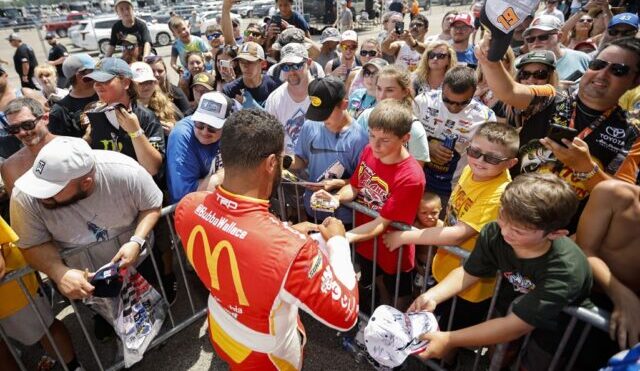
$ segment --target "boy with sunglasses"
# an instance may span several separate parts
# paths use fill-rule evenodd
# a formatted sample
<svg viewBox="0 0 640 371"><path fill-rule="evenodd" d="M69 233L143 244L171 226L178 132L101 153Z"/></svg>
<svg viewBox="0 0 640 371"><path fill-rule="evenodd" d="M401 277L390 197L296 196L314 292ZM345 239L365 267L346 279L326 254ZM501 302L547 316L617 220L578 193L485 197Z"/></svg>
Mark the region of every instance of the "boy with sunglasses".
<svg viewBox="0 0 640 371"><path fill-rule="evenodd" d="M411 244L445 246L459 246L466 251L473 251L478 235L485 225L497 219L500 206L500 198L511 179L508 169L516 164L519 142L516 129L508 125L494 122L489 122L481 125L466 148L469 164L463 170L460 179L452 193L446 208L444 226L412 231L387 233L383 238L386 246L392 251L403 244ZM494 281L492 277L483 279L459 293L453 329L461 328L477 324L483 320L488 308L489 300L493 293ZM448 274L461 265L460 258L439 248L432 264L432 274L438 282L443 281ZM448 306L440 304L439 313L445 317L449 314ZM443 318L440 326L446 329L447 319Z"/></svg>
<svg viewBox="0 0 640 371"><path fill-rule="evenodd" d="M177 64L178 58L182 67L187 67L186 55L188 52L195 51L199 51L204 54L210 50L209 46L204 40L197 36L191 35L189 26L185 20L179 17L173 17L168 21L168 26L176 40L172 46L171 51L171 57L170 64L173 69L180 74L182 68Z"/></svg>

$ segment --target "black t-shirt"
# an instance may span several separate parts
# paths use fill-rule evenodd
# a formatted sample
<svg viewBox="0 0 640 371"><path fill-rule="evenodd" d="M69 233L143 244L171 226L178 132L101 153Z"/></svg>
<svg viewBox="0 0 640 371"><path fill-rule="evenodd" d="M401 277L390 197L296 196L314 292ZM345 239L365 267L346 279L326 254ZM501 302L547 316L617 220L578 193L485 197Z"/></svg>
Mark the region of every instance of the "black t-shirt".
<svg viewBox="0 0 640 371"><path fill-rule="evenodd" d="M33 50L29 45L22 43L16 50L13 59L16 72L21 77L23 76L22 69L22 62L28 62L29 66L28 77L31 78L34 74L34 70L38 63Z"/></svg>
<svg viewBox="0 0 640 371"><path fill-rule="evenodd" d="M505 281L501 286L497 303L499 312L505 314L511 302L519 296L523 295L513 306L513 313L535 328L555 329L561 312L568 305L592 306L588 299L593 281L590 265L581 249L567 236L552 241L550 249L543 255L535 258L525 259L518 257L511 246L503 239L498 222L490 222L481 231L474 249L463 267L466 272L477 277L494 277L499 269Z"/></svg>
<svg viewBox="0 0 640 371"><path fill-rule="evenodd" d="M137 160L131 137L122 127L116 128L112 125L108 123L104 124L97 124L91 123L91 144L92 148L102 150L115 150ZM165 150L165 141L163 129L158 119L154 113L146 108L132 102L132 110L136 115L139 121L141 127L152 146L158 150L164 158Z"/></svg>
<svg viewBox="0 0 640 371"><path fill-rule="evenodd" d="M65 56L68 56L68 52L65 46L59 43L57 43L50 49L48 57L48 61L53 61ZM58 76L60 76L64 77L64 74L62 68L62 64L60 64L55 66L57 71Z"/></svg>
<svg viewBox="0 0 640 371"><path fill-rule="evenodd" d="M242 77L241 77L227 84L223 89L223 93L229 97L234 98L238 95L242 95L243 91L244 90L248 91L256 102L264 108L264 104L270 93L274 91L279 85L276 81L267 74L263 74L262 82L260 86L253 88L246 88Z"/></svg>
<svg viewBox="0 0 640 371"><path fill-rule="evenodd" d="M186 113L190 110L191 106L190 105L187 97L181 89L173 84L169 84L170 97L175 105L182 113L182 114L186 116Z"/></svg>
<svg viewBox="0 0 640 371"><path fill-rule="evenodd" d="M84 98L77 98L73 97L69 94L55 104L52 108L49 114L49 122L48 127L50 132L56 135L76 137L81 138L85 133L85 129L80 126L80 115L87 105L98 100L99 99L97 94Z"/></svg>
<svg viewBox="0 0 640 371"><path fill-rule="evenodd" d="M133 27L125 27L121 20L117 22L112 26L111 35L110 39L109 44L114 47L122 44L122 39L124 39L127 35L131 34L135 35L138 41L140 49L144 47L145 42L152 44L150 33L146 24L143 20L136 18Z"/></svg>

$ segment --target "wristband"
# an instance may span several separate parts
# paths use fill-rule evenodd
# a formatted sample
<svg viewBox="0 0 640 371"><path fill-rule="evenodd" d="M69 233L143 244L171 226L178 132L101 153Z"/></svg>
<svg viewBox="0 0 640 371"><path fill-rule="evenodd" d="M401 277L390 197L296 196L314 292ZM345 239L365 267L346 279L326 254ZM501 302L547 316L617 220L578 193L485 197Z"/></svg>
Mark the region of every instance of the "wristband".
<svg viewBox="0 0 640 371"><path fill-rule="evenodd" d="M573 176L578 180L583 182L587 181L597 174L596 173L599 171L599 167L596 163L591 171L585 172L573 172Z"/></svg>
<svg viewBox="0 0 640 371"><path fill-rule="evenodd" d="M133 139L143 136L145 134L143 129L141 128L140 127L137 131L133 132L129 132L128 134L132 140Z"/></svg>
<svg viewBox="0 0 640 371"><path fill-rule="evenodd" d="M146 240L137 236L133 235L132 237L131 235L129 242L134 242L138 244L139 244L141 250L143 248L146 243Z"/></svg>

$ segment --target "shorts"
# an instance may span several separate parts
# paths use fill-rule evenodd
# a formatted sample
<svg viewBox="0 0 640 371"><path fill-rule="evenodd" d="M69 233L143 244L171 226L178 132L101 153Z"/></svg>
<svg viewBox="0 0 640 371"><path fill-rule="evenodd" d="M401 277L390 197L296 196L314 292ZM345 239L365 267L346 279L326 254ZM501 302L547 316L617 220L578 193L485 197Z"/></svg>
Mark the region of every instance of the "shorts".
<svg viewBox="0 0 640 371"><path fill-rule="evenodd" d="M371 280L373 272L373 262L356 253L356 261L360 268L359 290L360 294L360 308L362 312L367 313L371 312L370 304L371 304L372 281ZM398 297L402 297L411 295L413 287L412 283L413 279L412 271L407 272L400 272L399 279ZM386 274L378 265L376 272L377 277L381 278L384 284L384 288L391 298L393 298L395 291L396 274ZM376 294L376 308L380 303L379 287ZM394 303L392 299L391 305Z"/></svg>
<svg viewBox="0 0 640 371"><path fill-rule="evenodd" d="M9 337L21 343L26 346L32 345L39 341L45 334L45 330L41 325L36 314L30 305L28 305L11 316L0 320L0 325ZM48 329L52 325L55 318L52 311L48 300L39 292L33 296L34 305L42 316L43 320Z"/></svg>

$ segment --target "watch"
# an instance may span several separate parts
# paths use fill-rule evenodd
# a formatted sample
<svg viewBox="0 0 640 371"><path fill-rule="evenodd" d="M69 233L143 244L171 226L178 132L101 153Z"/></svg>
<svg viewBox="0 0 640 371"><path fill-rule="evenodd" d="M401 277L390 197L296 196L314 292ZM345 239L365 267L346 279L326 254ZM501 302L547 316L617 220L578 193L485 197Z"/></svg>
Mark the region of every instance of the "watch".
<svg viewBox="0 0 640 371"><path fill-rule="evenodd" d="M138 244L139 244L141 250L143 248L146 243L146 240L142 238L135 235L133 235L132 237L131 235L129 242L134 242Z"/></svg>
<svg viewBox="0 0 640 371"><path fill-rule="evenodd" d="M599 167L596 163L591 171L585 172L573 172L573 176L578 180L583 182L587 181L597 174L596 173L599 171Z"/></svg>
<svg viewBox="0 0 640 371"><path fill-rule="evenodd" d="M143 129L141 128L140 127L137 131L133 132L129 132L128 135L133 139L143 136L145 134Z"/></svg>

